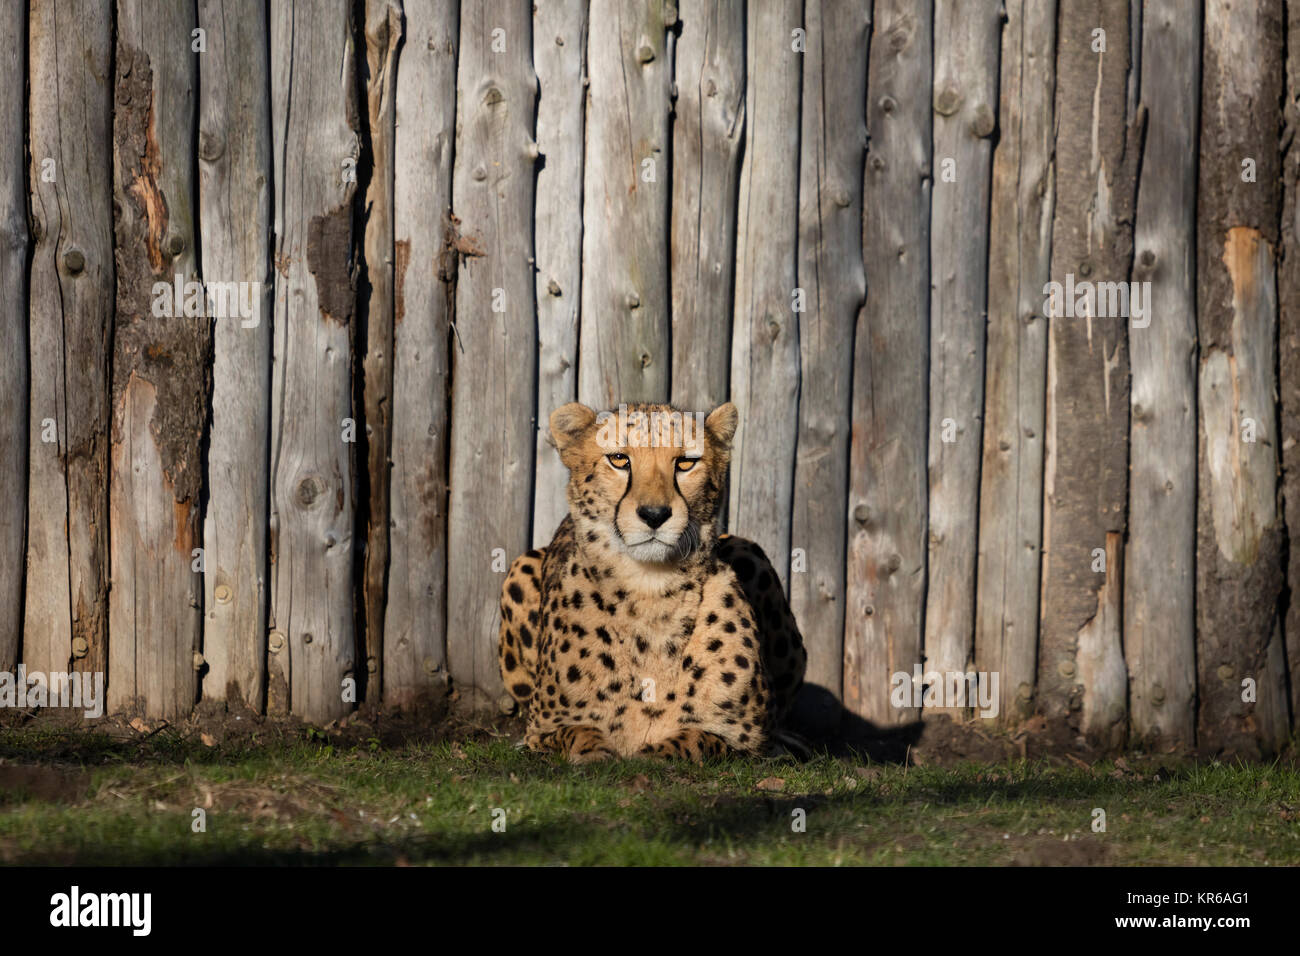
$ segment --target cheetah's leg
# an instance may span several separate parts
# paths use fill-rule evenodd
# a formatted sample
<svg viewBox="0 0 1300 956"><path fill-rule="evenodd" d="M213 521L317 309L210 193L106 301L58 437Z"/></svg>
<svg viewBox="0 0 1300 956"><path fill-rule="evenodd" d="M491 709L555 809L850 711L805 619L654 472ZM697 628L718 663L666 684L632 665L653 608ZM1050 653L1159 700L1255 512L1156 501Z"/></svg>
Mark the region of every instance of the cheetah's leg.
<svg viewBox="0 0 1300 956"><path fill-rule="evenodd" d="M727 743L719 736L713 733L695 728L683 728L672 735L653 744L648 744L640 750L640 755L667 758L683 758L700 764L707 758L724 756L729 750Z"/></svg>
<svg viewBox="0 0 1300 956"><path fill-rule="evenodd" d="M545 549L528 551L514 560L504 581L500 602L501 622L499 644L499 668L504 683L509 693L522 704L527 704L533 692L537 666L537 641L542 603L541 574Z"/></svg>
<svg viewBox="0 0 1300 956"><path fill-rule="evenodd" d="M557 752L562 754L572 763L578 764L600 761L615 757L616 753L600 730L590 726L581 725L563 727L556 730L530 734L525 738L528 745L532 750Z"/></svg>

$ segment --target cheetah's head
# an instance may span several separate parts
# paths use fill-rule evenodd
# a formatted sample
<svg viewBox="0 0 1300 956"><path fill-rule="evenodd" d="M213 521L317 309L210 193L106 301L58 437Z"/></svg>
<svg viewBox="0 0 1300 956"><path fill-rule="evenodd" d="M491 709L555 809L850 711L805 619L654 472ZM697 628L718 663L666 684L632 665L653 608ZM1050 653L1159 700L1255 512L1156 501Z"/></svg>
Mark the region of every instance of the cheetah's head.
<svg viewBox="0 0 1300 956"><path fill-rule="evenodd" d="M569 403L555 410L550 417L551 433L563 461L570 471L568 498L580 543L602 542L640 562L659 564L681 562L712 541L738 416L733 404L722 404L708 415L686 413L667 405L620 406L619 411L597 413L581 403Z"/></svg>

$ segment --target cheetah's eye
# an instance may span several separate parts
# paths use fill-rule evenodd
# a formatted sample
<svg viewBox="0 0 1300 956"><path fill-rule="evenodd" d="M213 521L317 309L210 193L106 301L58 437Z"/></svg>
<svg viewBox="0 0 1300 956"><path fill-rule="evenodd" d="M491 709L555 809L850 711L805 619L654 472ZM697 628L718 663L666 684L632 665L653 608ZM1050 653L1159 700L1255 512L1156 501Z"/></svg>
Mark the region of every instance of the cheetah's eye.
<svg viewBox="0 0 1300 956"><path fill-rule="evenodd" d="M678 472L687 472L691 470L699 460L698 458L686 458L685 457L677 459L676 466Z"/></svg>
<svg viewBox="0 0 1300 956"><path fill-rule="evenodd" d="M606 456L610 464L617 469L624 470L628 468L630 461L627 455L620 453L614 453Z"/></svg>

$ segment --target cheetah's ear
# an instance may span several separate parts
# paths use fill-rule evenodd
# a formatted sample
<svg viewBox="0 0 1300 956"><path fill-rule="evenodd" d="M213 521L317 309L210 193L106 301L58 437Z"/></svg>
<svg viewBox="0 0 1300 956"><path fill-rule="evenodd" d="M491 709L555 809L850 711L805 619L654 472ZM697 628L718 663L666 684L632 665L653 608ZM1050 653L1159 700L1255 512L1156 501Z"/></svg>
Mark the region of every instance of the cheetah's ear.
<svg viewBox="0 0 1300 956"><path fill-rule="evenodd" d="M566 450L579 440L596 420L596 414L592 409L578 402L572 402L555 409L550 416L550 429L553 442L564 460Z"/></svg>
<svg viewBox="0 0 1300 956"><path fill-rule="evenodd" d="M705 420L705 429L711 441L723 451L729 451L738 423L738 412L733 403L727 402L712 411Z"/></svg>

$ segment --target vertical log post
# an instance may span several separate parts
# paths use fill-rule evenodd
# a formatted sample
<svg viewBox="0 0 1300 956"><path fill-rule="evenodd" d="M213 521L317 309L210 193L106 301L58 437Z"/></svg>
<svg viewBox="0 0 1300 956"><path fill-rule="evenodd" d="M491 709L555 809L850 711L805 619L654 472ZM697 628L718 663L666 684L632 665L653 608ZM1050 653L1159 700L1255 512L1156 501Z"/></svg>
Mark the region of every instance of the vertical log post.
<svg viewBox="0 0 1300 956"><path fill-rule="evenodd" d="M403 16L400 0L367 0L365 18L367 116L373 163L365 200L364 246L369 292L363 372L368 482L368 507L362 593L365 621L366 700L368 709L375 712L381 703L387 578L390 549L390 461L392 441L394 314L394 246L395 106L398 51L403 41Z"/></svg>
<svg viewBox="0 0 1300 956"><path fill-rule="evenodd" d="M109 708L168 718L188 715L196 700L202 620L201 492L204 478L202 456L210 386L208 306L198 278L194 200L197 196L192 149L196 131L197 77L194 7L118 0L113 137L116 281L116 323L113 346L110 524L112 590L109 605Z"/></svg>
<svg viewBox="0 0 1300 956"><path fill-rule="evenodd" d="M497 702L502 694L495 644L500 586L509 560L528 547L530 536L530 493L535 452L536 344L532 235L536 145L533 140L537 81L532 65L532 14L527 0L499 4L481 0L462 3L453 204L460 222L462 261L457 282L455 320L460 346L453 353L453 399L448 591L448 656L451 676L463 707L480 708Z"/></svg>
<svg viewBox="0 0 1300 956"><path fill-rule="evenodd" d="M587 93L586 80L587 0L565 3L543 3L534 5L533 58L541 92L537 107L537 143L542 163L537 172L534 232L538 345L538 388L536 422L536 453L532 539L534 547L546 547L568 511L566 491L568 473L551 442L548 417L553 410L575 399L577 391L579 314L582 266L584 115Z"/></svg>
<svg viewBox="0 0 1300 956"><path fill-rule="evenodd" d="M1206 3L1197 218L1197 321L1200 341L1196 655L1199 687L1197 741L1202 750L1251 756L1276 752L1288 733L1279 603L1283 584L1282 555L1284 529L1278 507L1275 342L1278 305L1274 253L1277 246L1280 172L1276 107L1283 92L1281 1L1267 0L1244 6L1221 0Z"/></svg>
<svg viewBox="0 0 1300 956"><path fill-rule="evenodd" d="M346 680L355 678L352 453L356 427L351 402L355 290L353 198L359 145L353 40L346 7L333 5L317 7L274 3L271 10L271 82L276 231L274 264L276 271L272 412L271 537L271 602L268 641L268 710L323 723L350 710Z"/></svg>
<svg viewBox="0 0 1300 956"><path fill-rule="evenodd" d="M456 52L459 41L458 0L405 0L406 38L397 75L394 180L394 324L390 557L384 625L383 698L385 708L408 709L442 698L446 685L446 602L449 346L456 255L444 245L451 204L451 178L456 116Z"/></svg>
<svg viewBox="0 0 1300 956"><path fill-rule="evenodd" d="M847 709L877 724L901 724L919 716L914 706L894 707L890 698L892 674L911 671L921 661L925 591L927 479L928 338L931 168L931 4L899 0L877 0L869 56L867 119L870 138L864 178L863 251L867 288L865 305L858 318L854 350L844 662L844 704Z"/></svg>
<svg viewBox="0 0 1300 956"><path fill-rule="evenodd" d="M1050 719L1066 721L1099 743L1117 744L1126 726L1127 675L1121 650L1117 603L1122 581L1118 558L1125 525L1128 461L1128 318L1108 294L1090 296L1075 286L1125 283L1130 275L1133 214L1141 125L1136 105L1130 102L1130 12L1127 0L1060 0L1057 42L1056 116L1070 121L1058 123L1051 280L1062 285L1050 303L1044 479L1042 618L1038 668L1038 706Z"/></svg>
<svg viewBox="0 0 1300 956"><path fill-rule="evenodd" d="M27 503L28 433L28 298L27 257L28 249L27 200L25 183L26 123L23 113L26 82L26 12L23 5L11 4L0 10L0 34L11 39L0 55L0 300L7 304L6 314L0 318L0 448L7 449L0 463L0 488L5 489L0 505L0 671L12 671L17 664L22 620L22 595L24 579L24 549Z"/></svg>
<svg viewBox="0 0 1300 956"><path fill-rule="evenodd" d="M975 620L976 671L999 674L998 719L1010 726L1028 716L1034 688L1039 611L1047 321L1042 309L1042 288L1049 279L1054 195L1053 159L1056 16L1055 1L1008 0L1002 34L999 122L1002 130L993 158L988 269L988 318Z"/></svg>
<svg viewBox="0 0 1300 956"><path fill-rule="evenodd" d="M1283 487L1288 535L1287 584L1291 594L1284 623L1293 730L1300 730L1300 1L1287 0L1285 7L1287 37L1286 88L1284 92L1281 171L1283 194L1281 225L1282 256L1278 269L1279 324L1279 364L1282 436Z"/></svg>
<svg viewBox="0 0 1300 956"><path fill-rule="evenodd" d="M676 100L673 134L671 253L672 315L672 400L681 409L708 411L727 400L732 311L735 290L736 208L740 150L744 135L746 70L745 53L745 4L739 0L710 0L690 7L681 23L674 57Z"/></svg>
<svg viewBox="0 0 1300 956"><path fill-rule="evenodd" d="M208 504L204 527L205 569L203 653L208 667L203 676L203 699L261 711L266 683L268 452L270 421L272 294L274 283L270 260L271 212L271 140L266 10L263 0L199 0L198 25L206 34L206 51L199 58L199 196L202 266L205 285L247 283L250 299L236 298L238 308L250 303L256 312L248 318L236 312L217 317L213 325L212 419L208 457Z"/></svg>
<svg viewBox="0 0 1300 956"><path fill-rule="evenodd" d="M769 3L748 4L746 15L746 63L754 65L746 82L745 143L738 194L736 287L731 345L731 398L738 406L740 422L733 444L728 511L730 530L761 545L787 588L790 563L790 524L799 393L799 339L792 299L797 282L799 125L803 56L792 48L794 31L801 28L801 0L775 0Z"/></svg>
<svg viewBox="0 0 1300 956"><path fill-rule="evenodd" d="M591 5L588 48L589 91L584 181L582 283L580 330L583 358L579 367L579 399L595 408L610 409L621 403L667 401L669 394L670 335L668 261L670 174L669 127L672 45L668 31L675 22L675 5L669 0L605 0Z"/></svg>
<svg viewBox="0 0 1300 956"><path fill-rule="evenodd" d="M30 64L29 149L33 240L30 287L30 390L27 567L22 656L28 670L67 671L70 661L91 672L107 670L108 572L108 390L114 280L112 200L112 4L106 1L75 6L39 0L31 4L28 28Z"/></svg>
<svg viewBox="0 0 1300 956"><path fill-rule="evenodd" d="M853 329L866 294L862 252L862 188L866 147L865 106L869 12L855 0L809 0L805 5L806 50L803 55L803 99L800 147L798 289L802 298L799 325L801 380L791 536L792 547L806 553L806 569L790 575L791 607L799 622L809 655L806 679L841 697L845 603L845 548Z"/></svg>
<svg viewBox="0 0 1300 956"><path fill-rule="evenodd" d="M996 5L960 0L935 0L933 123L935 177L930 235L931 253L928 587L925 623L926 669L966 673L973 661L976 554L983 416L991 161L998 100L999 20Z"/></svg>
<svg viewBox="0 0 1300 956"><path fill-rule="evenodd" d="M1151 0L1145 7L1142 26L1141 90L1148 121L1136 210L1133 279L1140 292L1145 315L1130 322L1130 358L1132 369L1129 528L1124 564L1124 648L1130 674L1131 732L1151 746L1190 746L1194 741L1195 649L1196 395L1196 335L1195 234L1198 83L1200 74L1200 11L1173 0Z"/></svg>

